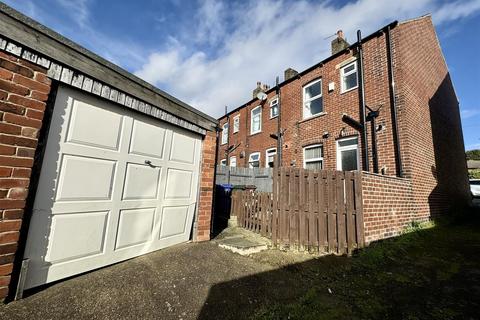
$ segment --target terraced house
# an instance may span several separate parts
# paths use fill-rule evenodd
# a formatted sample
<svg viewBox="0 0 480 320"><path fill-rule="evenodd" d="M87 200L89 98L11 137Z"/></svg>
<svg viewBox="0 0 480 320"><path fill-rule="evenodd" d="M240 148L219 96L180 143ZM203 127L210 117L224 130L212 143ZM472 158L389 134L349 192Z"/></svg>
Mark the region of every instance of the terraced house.
<svg viewBox="0 0 480 320"><path fill-rule="evenodd" d="M394 22L363 38L358 32L356 43L349 44L340 30L331 44L332 55L300 73L290 68L285 71L284 81L271 88L258 82L252 99L219 119L221 128L216 164L245 167L272 167L276 156L279 166L294 166L308 169L361 170L371 174L362 176L364 193L371 193L372 203L365 203L366 225L372 232L367 240L387 236L397 227L412 217L423 219L444 211L455 203L464 204L467 196L466 163L458 102L431 18L427 15L407 21ZM385 223L392 211L405 213L403 221ZM383 207L387 207L384 218L379 218ZM371 206L374 217L369 221L368 213ZM387 200L391 203L379 202L372 199Z"/></svg>

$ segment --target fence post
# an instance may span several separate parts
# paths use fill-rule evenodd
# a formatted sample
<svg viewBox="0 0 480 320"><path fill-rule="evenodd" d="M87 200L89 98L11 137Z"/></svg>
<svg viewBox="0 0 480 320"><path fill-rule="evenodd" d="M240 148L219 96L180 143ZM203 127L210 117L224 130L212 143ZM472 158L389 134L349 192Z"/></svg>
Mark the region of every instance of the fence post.
<svg viewBox="0 0 480 320"><path fill-rule="evenodd" d="M357 238L358 248L364 247L365 243L364 229L363 214L363 208L362 185L362 175L361 171L354 171L355 189L355 216L356 220Z"/></svg>
<svg viewBox="0 0 480 320"><path fill-rule="evenodd" d="M279 171L278 167L275 167L273 171L273 186L272 201L273 201L271 229L272 241L275 246L277 244L278 236L278 179Z"/></svg>
<svg viewBox="0 0 480 320"><path fill-rule="evenodd" d="M345 252L346 242L346 238L345 215L345 195L344 190L345 184L344 173L341 171L335 171L336 179L336 191L337 225L337 241L338 253L342 254Z"/></svg>

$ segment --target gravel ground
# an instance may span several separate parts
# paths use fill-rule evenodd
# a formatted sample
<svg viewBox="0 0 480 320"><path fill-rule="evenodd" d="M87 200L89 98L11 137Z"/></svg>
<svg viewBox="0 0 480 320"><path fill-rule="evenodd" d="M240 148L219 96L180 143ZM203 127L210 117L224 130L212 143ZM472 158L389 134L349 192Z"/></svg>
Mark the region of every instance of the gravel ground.
<svg viewBox="0 0 480 320"><path fill-rule="evenodd" d="M258 285L252 276L275 269L283 263L292 263L296 261L295 255L284 253L285 261L277 257L273 263L268 263L269 251L261 253L253 259L235 254L220 248L213 242L206 243L189 243L169 248L63 281L33 292L27 292L24 299L0 306L0 319L194 319L201 318L210 319L230 317L238 318L228 310L232 305L229 297L231 293L238 301L237 279L248 278L246 282L241 282L242 289L245 293L244 298L234 304L238 310L255 308L258 294ZM280 276L280 285L287 285L286 281ZM211 291L211 287L222 288L220 293L216 290ZM263 283L268 287L276 283ZM306 259L299 254L300 261ZM228 287L222 287L225 282Z"/></svg>

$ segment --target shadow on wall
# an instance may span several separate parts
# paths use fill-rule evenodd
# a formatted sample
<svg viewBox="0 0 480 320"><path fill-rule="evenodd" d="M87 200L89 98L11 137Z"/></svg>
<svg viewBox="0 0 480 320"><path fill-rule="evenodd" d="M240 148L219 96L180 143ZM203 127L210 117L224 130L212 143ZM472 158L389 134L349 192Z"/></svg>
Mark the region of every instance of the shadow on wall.
<svg viewBox="0 0 480 320"><path fill-rule="evenodd" d="M435 159L435 165L431 167L431 173L437 182L437 184L430 194L428 200L431 214L435 215L444 213L449 210L458 210L467 206L469 201L469 190L467 168L465 156L465 151L458 103L449 73L447 74L433 96L429 99L429 108L433 143Z"/></svg>

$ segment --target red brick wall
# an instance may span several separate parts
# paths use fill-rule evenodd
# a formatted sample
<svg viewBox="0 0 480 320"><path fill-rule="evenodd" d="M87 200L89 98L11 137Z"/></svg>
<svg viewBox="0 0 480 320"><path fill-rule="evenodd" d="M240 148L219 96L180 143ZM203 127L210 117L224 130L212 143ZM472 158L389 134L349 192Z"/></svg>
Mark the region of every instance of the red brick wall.
<svg viewBox="0 0 480 320"><path fill-rule="evenodd" d="M200 194L198 207L197 226L197 232L195 240L198 241L205 241L210 239L210 225L212 210L213 197L214 179L215 163L216 141L216 132L207 132L203 142L201 166L200 189Z"/></svg>
<svg viewBox="0 0 480 320"><path fill-rule="evenodd" d="M406 177L411 178L415 204L419 216L428 216L445 213L454 203L461 207L466 204L468 195L468 185L465 155L458 103L444 58L430 17L428 16L399 24L393 31L392 37L394 45L395 71L399 113L399 131Z"/></svg>
<svg viewBox="0 0 480 320"><path fill-rule="evenodd" d="M21 224L30 181L30 176L39 133L50 88L51 81L45 76L47 70L10 55L0 52L0 301L7 295Z"/></svg>
<svg viewBox="0 0 480 320"><path fill-rule="evenodd" d="M414 198L411 179L385 176L364 172L362 172L362 188L365 236L365 242L369 242L398 235L411 221L425 221L429 217L417 215Z"/></svg>
<svg viewBox="0 0 480 320"><path fill-rule="evenodd" d="M351 51L333 59L281 87L281 98L282 128L286 129L284 138L283 151L283 166L294 165L303 167L303 147L310 144L322 144L324 149L324 169L336 169L336 140L341 137L340 132L344 128L344 137L359 134L356 130L342 121L343 112L357 120L361 120L358 95L358 88L345 93L340 92L340 64L355 55L356 52ZM396 169L391 116L387 62L386 39L384 34L369 40L364 44L365 90L366 101L367 105L374 109L381 107L380 115L376 124L381 124L385 129L377 133L377 139L379 162L379 169L385 166L387 174L396 175ZM277 118L269 119L270 100L275 97L275 92L269 92L267 101L263 102L262 127L262 132L254 135L250 135L250 111L262 103L256 100L230 115L229 145L241 145L231 154L237 156L237 166L247 166L249 153L257 151L261 153L261 166L265 166L265 152L267 148L276 147L276 140L272 139L269 135L277 132ZM305 120L303 118L303 87L310 82L322 77L323 106L325 114ZM233 134L233 117L240 113L240 132ZM219 147L218 162L225 157L226 144ZM329 82L335 82L335 90L331 92L327 91ZM368 125L369 146L371 147L371 131ZM322 137L325 131L331 135L326 139ZM239 155L243 151L246 157L240 160ZM227 121L225 117L219 120L221 125ZM370 151L369 159L372 164L372 155ZM361 142L359 138L359 146L361 149ZM362 155L359 162L362 163Z"/></svg>

